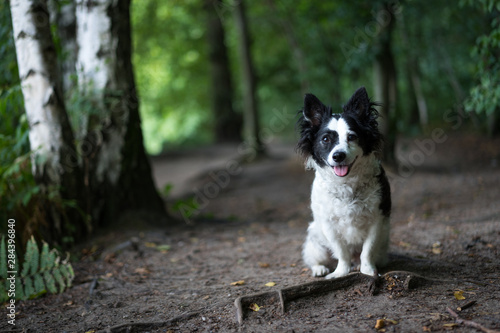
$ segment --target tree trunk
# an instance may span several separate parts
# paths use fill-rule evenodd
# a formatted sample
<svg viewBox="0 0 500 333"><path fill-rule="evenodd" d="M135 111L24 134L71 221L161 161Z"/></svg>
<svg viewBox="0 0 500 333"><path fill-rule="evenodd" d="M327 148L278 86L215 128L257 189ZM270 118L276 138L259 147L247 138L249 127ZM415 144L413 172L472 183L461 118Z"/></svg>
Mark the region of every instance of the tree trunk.
<svg viewBox="0 0 500 333"><path fill-rule="evenodd" d="M208 15L207 22L207 29L210 65L211 69L212 91L212 112L215 122L215 138L217 142L222 142L241 141L242 120L241 115L236 113L233 108L233 92L229 62L225 40L225 34L223 25L220 16L216 9L223 4L221 0L206 0L206 10Z"/></svg>
<svg viewBox="0 0 500 333"><path fill-rule="evenodd" d="M64 204L72 200L77 204L81 204L82 178L75 152L73 133L69 121L62 96L61 81L56 59L56 53L51 34L48 10L46 1L42 0L33 1L19 0L11 0L11 10L13 29L19 72L25 104L26 114L30 128L29 133L30 144L32 151L32 164L35 181L39 184L45 197L53 197L47 208L47 220L52 224L47 227L41 226L42 237L48 240L55 241L61 240L61 235L69 235L68 223L75 228L76 233L82 234L88 231L85 225L85 219L74 209Z"/></svg>
<svg viewBox="0 0 500 333"><path fill-rule="evenodd" d="M395 164L395 149L396 131L395 124L397 96L396 71L394 57L392 51L391 44L392 33L395 22L395 17L389 9L385 11L391 15L390 23L385 26L382 26L376 42L376 51L374 63L374 77L375 101L382 103L381 116L379 123L381 132L384 136L385 140L385 144L383 157L383 161L389 164Z"/></svg>
<svg viewBox="0 0 500 333"><path fill-rule="evenodd" d="M98 97L99 101L99 114L91 116L86 126L85 138L82 144L82 155L87 193L88 198L86 208L96 222L103 224L115 219L125 211L141 211L166 216L164 204L157 192L152 177L150 163L144 148L139 113L139 106L131 60L130 0L79 0L76 5L77 31L79 51L77 63L78 78L80 89Z"/></svg>
<svg viewBox="0 0 500 333"><path fill-rule="evenodd" d="M234 14L239 43L240 66L242 70L243 98L244 106L244 137L246 145L250 148L250 158L263 154L265 149L260 139L259 134L260 129L259 127L258 110L256 94L256 79L251 55L250 44L250 40L245 10L244 1L240 1L235 7Z"/></svg>
<svg viewBox="0 0 500 333"><path fill-rule="evenodd" d="M300 77L301 86L301 90L302 94L308 93L310 89L310 84L308 78L308 74L309 72L305 56L303 50L298 41L295 34L293 26L290 21L290 18L281 18L278 12L275 2L272 0L267 0L268 4L272 12L274 17L282 27L285 35L292 51L295 59Z"/></svg>
<svg viewBox="0 0 500 333"><path fill-rule="evenodd" d="M406 65L409 89L412 96L412 108L410 111L410 123L414 123L417 117L419 126L422 130L425 129L428 124L428 110L426 100L421 85L419 63L416 51L410 42L407 32L406 24L404 18L404 13L400 13L400 29L399 29L406 55Z"/></svg>
<svg viewBox="0 0 500 333"><path fill-rule="evenodd" d="M57 27L56 31L59 41L59 45L61 49L60 67L62 79L62 86L65 93L70 91L74 86L74 77L76 73L76 69L75 67L77 51L76 36L76 26L75 1L49 0L49 9L52 23Z"/></svg>

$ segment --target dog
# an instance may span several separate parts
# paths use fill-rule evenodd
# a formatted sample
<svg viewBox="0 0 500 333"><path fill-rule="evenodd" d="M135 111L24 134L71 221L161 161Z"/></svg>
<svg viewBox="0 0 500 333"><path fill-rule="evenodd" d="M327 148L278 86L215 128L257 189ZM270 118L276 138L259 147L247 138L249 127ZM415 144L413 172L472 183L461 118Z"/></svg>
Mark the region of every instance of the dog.
<svg viewBox="0 0 500 333"><path fill-rule="evenodd" d="M332 113L332 108L325 106L314 94L306 94L301 116L298 121L301 135L296 149L304 156L307 168L315 170L315 176L312 187L311 206L313 221L309 225L302 253L305 264L309 266L314 277L325 276L329 279L345 276L351 272L351 260L354 254L359 254L361 274L377 276L377 268L386 265L389 241L391 202L390 186L380 159L383 139L378 127L377 119L379 114L375 108L378 104L371 102L365 88L361 86L343 107L343 113ZM330 274L334 258L338 260L336 269Z"/></svg>

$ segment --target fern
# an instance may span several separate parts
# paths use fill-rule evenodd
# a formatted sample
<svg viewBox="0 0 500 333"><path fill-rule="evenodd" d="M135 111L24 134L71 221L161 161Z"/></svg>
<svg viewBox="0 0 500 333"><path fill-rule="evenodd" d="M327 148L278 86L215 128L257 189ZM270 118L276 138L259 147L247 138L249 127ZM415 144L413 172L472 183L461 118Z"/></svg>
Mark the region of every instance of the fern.
<svg viewBox="0 0 500 333"><path fill-rule="evenodd" d="M6 236L2 235L0 246L0 279L5 280L6 282L7 274L7 257L6 248L5 237ZM0 283L0 302L4 302L8 299L6 283Z"/></svg>
<svg viewBox="0 0 500 333"><path fill-rule="evenodd" d="M31 299L39 297L46 293L62 293L65 289L69 288L74 277L74 271L68 259L62 261L56 249L50 250L49 245L43 241L41 252L33 236L27 243L22 269L16 279L15 283L16 287L16 299ZM2 236L0 247L0 302L4 302L8 300L7 292L9 287L8 274L5 236Z"/></svg>

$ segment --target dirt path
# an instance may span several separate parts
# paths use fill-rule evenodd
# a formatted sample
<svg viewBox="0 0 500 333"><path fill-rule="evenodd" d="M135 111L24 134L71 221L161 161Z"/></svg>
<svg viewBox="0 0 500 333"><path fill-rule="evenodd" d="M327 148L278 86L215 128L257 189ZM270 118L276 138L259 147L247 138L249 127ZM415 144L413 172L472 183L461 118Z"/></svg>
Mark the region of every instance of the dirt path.
<svg viewBox="0 0 500 333"><path fill-rule="evenodd" d="M19 304L15 329L33 332L88 332L104 330L117 325L128 324L133 332L374 332L377 321L386 325L378 331L397 332L478 332L478 329L457 324L448 307L461 317L493 330L500 330L500 206L498 202L500 195L500 140L490 141L471 136L453 136L427 154L415 140L407 140L400 146L403 159L417 161L418 157L424 156L422 163L407 170L391 170L393 203L390 263L381 273L387 273L376 283L353 273L346 282L334 282L317 295L311 286L301 293L294 286L323 280L311 277L301 260L300 251L310 217L309 193L313 175L305 172L291 145L281 145L272 151L272 157L250 164L239 163L236 148L213 149L210 153L169 157L167 163L155 160L156 178L159 184L174 183L170 204L181 198L193 191L198 204L190 221L161 229L122 230L118 227L97 237L83 249L84 259L74 265L77 274L73 289L61 295L52 295ZM237 322L235 300L239 297L260 293L258 297L242 298L244 317L241 325ZM284 313L276 294L301 295L294 300L286 300ZM259 312L248 309L254 302L259 306ZM116 328L110 331L125 332L127 327ZM2 319L0 330L9 328ZM468 308L457 311L466 304Z"/></svg>

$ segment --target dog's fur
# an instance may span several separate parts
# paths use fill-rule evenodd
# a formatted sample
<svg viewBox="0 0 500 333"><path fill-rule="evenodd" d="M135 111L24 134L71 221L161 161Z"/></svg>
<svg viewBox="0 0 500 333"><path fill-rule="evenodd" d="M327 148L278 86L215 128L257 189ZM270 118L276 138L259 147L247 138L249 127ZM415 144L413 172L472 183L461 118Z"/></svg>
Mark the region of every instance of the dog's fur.
<svg viewBox="0 0 500 333"><path fill-rule="evenodd" d="M313 276L324 276L328 279L346 276L351 271L351 259L354 253L360 253L360 270L362 274L377 275L377 266L385 265L389 239L391 201L389 183L380 162L380 155L382 147L382 137L378 129L377 119L378 114L374 107L375 103L370 102L365 87L360 87L343 108L343 112L332 114L332 108L326 106L312 94L306 94L301 118L299 120L301 135L297 148L305 157L307 167L315 170L315 177L312 188L311 205L314 221L310 223L306 240L303 249L303 259L311 269ZM336 269L330 274L332 257L339 260Z"/></svg>

